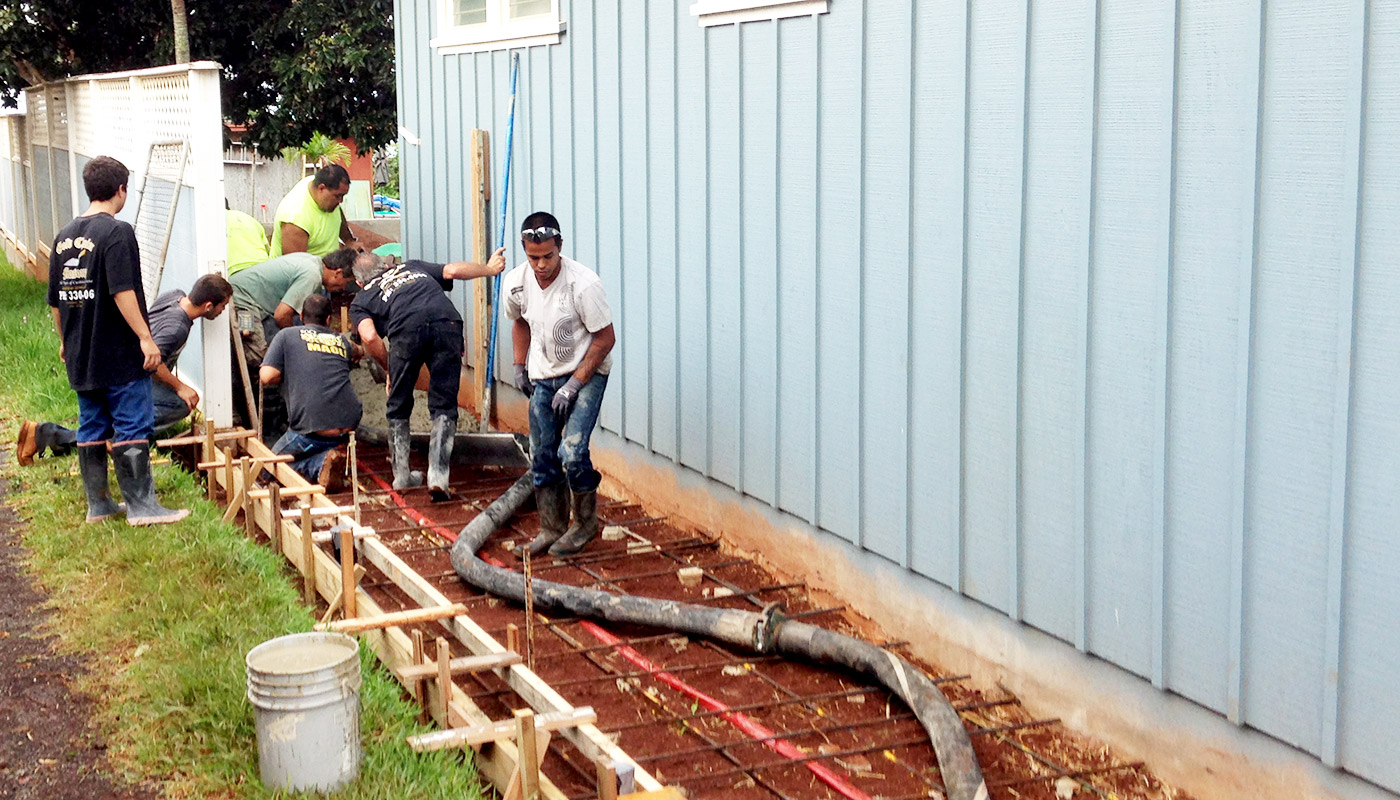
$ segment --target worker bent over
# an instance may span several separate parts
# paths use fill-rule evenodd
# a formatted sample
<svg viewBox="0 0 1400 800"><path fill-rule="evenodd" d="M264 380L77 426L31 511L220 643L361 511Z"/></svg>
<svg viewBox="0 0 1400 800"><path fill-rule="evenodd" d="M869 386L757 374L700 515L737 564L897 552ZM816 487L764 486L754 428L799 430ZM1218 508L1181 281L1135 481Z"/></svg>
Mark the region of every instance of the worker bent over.
<svg viewBox="0 0 1400 800"><path fill-rule="evenodd" d="M611 314L600 278L590 269L560 254L563 241L558 221L550 214L538 211L526 217L520 234L527 261L510 271L504 278L505 314L513 323L512 335L516 387L528 397L533 479L541 531L526 547L533 556L546 551L559 556L580 552L598 533L596 494L601 476L592 466L589 444L600 411L615 342ZM568 525L572 506L573 524Z"/></svg>

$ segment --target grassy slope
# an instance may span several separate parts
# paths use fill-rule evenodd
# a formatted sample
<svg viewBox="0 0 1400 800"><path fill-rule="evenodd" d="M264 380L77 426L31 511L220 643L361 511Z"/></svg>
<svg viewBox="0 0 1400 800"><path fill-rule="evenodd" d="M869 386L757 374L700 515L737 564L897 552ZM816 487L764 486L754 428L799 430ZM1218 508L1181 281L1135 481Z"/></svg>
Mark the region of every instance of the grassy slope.
<svg viewBox="0 0 1400 800"><path fill-rule="evenodd" d="M193 516L178 525L131 529L121 518L96 525L83 524L85 504L72 457L37 459L34 467L18 468L10 458L3 476L15 482L9 500L29 522L23 537L33 553L31 574L50 591L61 648L82 654L92 664L89 673L77 679L78 688L97 700L97 715L117 767L131 780L152 781L171 797L273 797L259 784L252 709L245 696L244 653L259 642L285 633L310 630L312 621L289 580L285 561L220 520L219 509L205 502L196 479L170 466L157 468L158 493L166 506L192 507ZM474 769L456 753L413 754L402 738L417 731L415 708L402 699L400 688L363 650L362 729L365 759L358 782L338 798L475 798L484 795ZM73 420L77 404L57 357L57 343L41 286L15 271L0 256L0 429L11 437L23 418Z"/></svg>

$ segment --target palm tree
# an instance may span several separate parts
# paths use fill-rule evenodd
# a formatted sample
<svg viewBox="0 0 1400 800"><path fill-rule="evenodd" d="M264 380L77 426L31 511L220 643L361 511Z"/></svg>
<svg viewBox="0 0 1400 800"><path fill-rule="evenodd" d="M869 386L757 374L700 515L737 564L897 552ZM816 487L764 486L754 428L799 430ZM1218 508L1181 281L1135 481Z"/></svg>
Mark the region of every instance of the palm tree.
<svg viewBox="0 0 1400 800"><path fill-rule="evenodd" d="M307 166L323 166L330 163L339 163L348 167L352 154L347 146L320 132L315 132L308 141L299 147L284 148L282 155L289 160L301 157Z"/></svg>
<svg viewBox="0 0 1400 800"><path fill-rule="evenodd" d="M190 62L190 51L187 18L184 0L171 0L174 27L175 63L181 64Z"/></svg>

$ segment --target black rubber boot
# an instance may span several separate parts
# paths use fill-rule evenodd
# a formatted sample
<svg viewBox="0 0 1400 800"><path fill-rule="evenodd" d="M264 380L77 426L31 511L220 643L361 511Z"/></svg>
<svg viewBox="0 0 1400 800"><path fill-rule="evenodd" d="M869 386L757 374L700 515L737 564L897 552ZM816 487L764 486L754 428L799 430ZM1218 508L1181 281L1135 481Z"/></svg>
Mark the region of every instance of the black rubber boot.
<svg viewBox="0 0 1400 800"><path fill-rule="evenodd" d="M168 509L160 505L156 497L155 488L150 462L150 445L146 441L116 445L113 452L118 482L127 504L127 520L130 525L139 526L177 522L190 514L189 509Z"/></svg>
<svg viewBox="0 0 1400 800"><path fill-rule="evenodd" d="M126 510L125 506L117 504L110 495L108 480L108 460L107 445L105 441L77 448L80 471L88 505L86 522L92 523L101 521Z"/></svg>
<svg viewBox="0 0 1400 800"><path fill-rule="evenodd" d="M40 454L46 446L52 456L65 456L70 454L76 445L76 431L51 422L43 422L37 426L36 439Z"/></svg>
<svg viewBox="0 0 1400 800"><path fill-rule="evenodd" d="M411 471L409 467L409 460L411 440L409 420L388 420L389 445L393 475L393 489L402 490L422 486L423 476L421 472Z"/></svg>
<svg viewBox="0 0 1400 800"><path fill-rule="evenodd" d="M572 493L573 524L565 535L549 548L550 555L567 556L580 552L599 533L599 525L596 512L596 490Z"/></svg>
<svg viewBox="0 0 1400 800"><path fill-rule="evenodd" d="M433 416L429 442L429 463L427 476L430 495L433 502L444 502L452 498L449 486L450 482L450 465L456 430L456 420L445 415Z"/></svg>
<svg viewBox="0 0 1400 800"><path fill-rule="evenodd" d="M538 556L547 550L563 536L569 520L567 485L563 482L551 486L534 488L534 492L540 523L540 533L527 545L516 549L516 554L522 556L527 548L531 556Z"/></svg>

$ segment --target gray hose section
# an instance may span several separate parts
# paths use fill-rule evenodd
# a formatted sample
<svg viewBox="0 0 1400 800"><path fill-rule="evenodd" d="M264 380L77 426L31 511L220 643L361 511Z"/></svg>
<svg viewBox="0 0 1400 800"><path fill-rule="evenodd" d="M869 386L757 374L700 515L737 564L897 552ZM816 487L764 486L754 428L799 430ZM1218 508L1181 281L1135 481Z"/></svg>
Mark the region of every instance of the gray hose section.
<svg viewBox="0 0 1400 800"><path fill-rule="evenodd" d="M797 656L815 663L836 665L876 680L905 702L914 712L931 739L950 800L986 800L985 783L970 740L960 718L940 689L925 675L899 656L860 640L819 627L763 613L716 608L667 600L621 595L537 579L532 582L535 603L581 617L600 618L611 622L646 626L704 636L752 650ZM531 473L527 473L462 529L450 552L451 563L462 580L491 593L520 603L525 599L524 575L483 562L475 551L529 499L533 491Z"/></svg>

